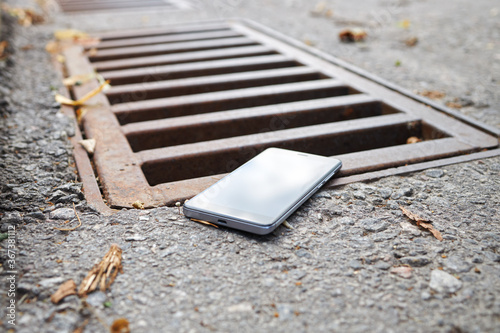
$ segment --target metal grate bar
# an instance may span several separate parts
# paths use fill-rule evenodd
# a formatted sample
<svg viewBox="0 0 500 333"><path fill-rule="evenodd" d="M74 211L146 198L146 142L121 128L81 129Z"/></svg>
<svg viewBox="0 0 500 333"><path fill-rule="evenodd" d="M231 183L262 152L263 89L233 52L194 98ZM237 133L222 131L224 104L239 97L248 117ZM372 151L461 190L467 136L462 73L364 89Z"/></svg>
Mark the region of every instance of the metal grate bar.
<svg viewBox="0 0 500 333"><path fill-rule="evenodd" d="M137 151L217 139L305 126L380 115L385 112L379 102L367 95L359 94L314 100L295 102L243 109L172 118L128 124L122 127L122 131L126 135L133 150Z"/></svg>
<svg viewBox="0 0 500 333"><path fill-rule="evenodd" d="M198 23L180 24L173 26L138 29L130 30L126 30L103 32L99 33L99 40L104 41L119 39L127 39L141 37L146 37L162 35L172 35L182 33L192 33L219 30L224 30L231 29L230 25L224 22L217 21L217 22Z"/></svg>
<svg viewBox="0 0 500 333"><path fill-rule="evenodd" d="M133 47L137 46L152 45L166 43L193 41L222 38L235 37L241 37L241 34L231 30L217 30L213 31L192 33L175 34L147 37L143 37L124 39L103 41L99 45L99 50L114 48Z"/></svg>
<svg viewBox="0 0 500 333"><path fill-rule="evenodd" d="M111 104L124 103L129 101L144 100L156 98L177 96L232 89L238 89L250 87L314 80L321 79L321 74L315 70L308 67L300 66L249 72L218 75L163 81L150 82L117 86L113 87L105 92Z"/></svg>
<svg viewBox="0 0 500 333"><path fill-rule="evenodd" d="M408 123L416 120L404 114L396 114L342 122L309 126L285 130L262 133L217 140L142 151L135 154L142 162L143 170L150 185L154 185L191 178L230 172L254 155L269 147L277 147L301 151L306 151L326 156L333 155L338 155L355 150L366 150L384 147L389 140L394 145L404 144L407 138L417 133L417 127L412 131L406 131ZM163 172L168 164L170 173Z"/></svg>
<svg viewBox="0 0 500 333"><path fill-rule="evenodd" d="M64 12L70 12L94 11L105 10L111 10L124 9L152 7L178 7L178 5L169 1L163 0L145 0L141 1L127 0L85 0L87 1L79 0L58 0L59 3Z"/></svg>
<svg viewBox="0 0 500 333"><path fill-rule="evenodd" d="M185 115L211 112L242 108L293 101L304 99L314 99L349 94L349 89L344 83L334 79L319 80L250 88L184 96L125 103L113 105L110 109L117 117L122 124L147 120L151 120Z"/></svg>
<svg viewBox="0 0 500 333"><path fill-rule="evenodd" d="M218 60L197 62L171 65L149 67L112 71L105 71L100 73L115 85L153 81L169 79L176 79L197 76L201 76L239 72L276 68L289 67L298 65L294 59L280 55L269 55L265 56L260 56Z"/></svg>
<svg viewBox="0 0 500 333"><path fill-rule="evenodd" d="M127 47L99 50L89 58L93 61L112 60L116 59L131 58L135 56L143 56L161 54L165 54L186 51L192 51L208 49L249 45L255 45L256 42L246 37L236 37L234 38L227 38L198 41L193 41L172 43L160 44L145 46Z"/></svg>
<svg viewBox="0 0 500 333"><path fill-rule="evenodd" d="M219 49L191 52L184 52L164 55L115 60L108 61L94 62L93 65L96 71L108 71L112 70L152 66L193 62L196 61L202 61L223 59L253 56L264 55L275 53L272 49L266 46L258 45L253 46L243 46L232 48Z"/></svg>

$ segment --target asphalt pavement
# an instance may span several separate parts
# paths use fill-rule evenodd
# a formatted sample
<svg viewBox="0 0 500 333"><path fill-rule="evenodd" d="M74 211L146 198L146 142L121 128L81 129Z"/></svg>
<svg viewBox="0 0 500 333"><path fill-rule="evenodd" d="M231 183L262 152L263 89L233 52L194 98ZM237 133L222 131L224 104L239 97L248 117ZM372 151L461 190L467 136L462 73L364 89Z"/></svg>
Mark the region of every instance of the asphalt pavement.
<svg viewBox="0 0 500 333"><path fill-rule="evenodd" d="M4 13L0 40L8 40L7 58L0 62L0 233L7 238L1 241L0 326L4 332L23 332L108 332L117 319L126 318L132 332L500 332L500 157L474 161L320 191L288 220L293 229L281 226L268 236L257 236L227 229L218 229L188 221L174 206L145 210L123 210L107 217L91 209L86 203L75 170L68 138L74 134L71 120L61 114L53 93L62 83L45 48L56 30L72 28L90 32L149 27L227 17L247 17L313 46L416 93L434 97L436 101L495 128L500 128L500 5L494 0L390 1L326 1L322 4L303 0L273 1L216 0L199 2L192 10L152 10L75 14L63 14L49 0L44 23L24 27ZM70 278L78 286L114 243L122 249L122 272L105 292L95 291L83 299L71 294L55 305L49 298ZM403 215L400 205L431 220L444 239L440 241ZM346 27L361 27L368 33L365 42L348 44L339 42L338 33ZM12 7L34 5L34 1L3 1ZM80 218L81 226L71 231L56 230L77 226Z"/></svg>

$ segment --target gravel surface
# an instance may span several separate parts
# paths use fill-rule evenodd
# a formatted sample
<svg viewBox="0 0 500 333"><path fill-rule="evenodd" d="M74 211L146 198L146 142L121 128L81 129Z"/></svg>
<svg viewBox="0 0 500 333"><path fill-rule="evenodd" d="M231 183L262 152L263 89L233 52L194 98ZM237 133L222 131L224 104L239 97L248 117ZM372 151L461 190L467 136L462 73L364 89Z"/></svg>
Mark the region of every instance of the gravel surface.
<svg viewBox="0 0 500 333"><path fill-rule="evenodd" d="M319 192L288 220L294 230L281 226L268 236L260 237L227 229L217 229L187 221L174 206L147 210L123 210L107 218L87 207L74 168L68 137L74 134L70 119L61 115L52 93L61 83L44 48L56 29L74 27L90 31L158 25L213 17L240 16L251 18L320 48L414 91L437 90L446 94L439 102L461 104L459 111L499 128L500 6L494 1L440 1L439 5L429 1L366 1L353 4L327 0L334 16L311 15L314 4L307 1L259 1L219 0L199 5L206 10L128 13L66 16L55 12L48 23L25 28L4 15L1 39L9 40L9 59L0 63L0 232L16 229L15 275L8 273L8 239L1 241L0 328L20 332L72 332L88 321L84 332L106 332L116 318L126 318L135 332L500 332L500 177L500 157L428 170L405 176L385 178L371 183L358 183ZM62 283L72 278L78 286L93 266L101 260L114 242L123 250L123 271L106 292L92 292L84 302L73 294L55 306L49 299ZM364 44L343 45L336 40L339 29L357 24L368 30L369 38ZM441 242L403 216L400 205L430 220L444 238ZM16 327L8 323L10 276L15 276ZM403 40L414 35L420 39L415 47L406 47ZM73 231L54 230L78 225L73 203L83 225ZM6 1L10 4L30 4L30 1ZM406 18L411 26L406 29L399 26Z"/></svg>

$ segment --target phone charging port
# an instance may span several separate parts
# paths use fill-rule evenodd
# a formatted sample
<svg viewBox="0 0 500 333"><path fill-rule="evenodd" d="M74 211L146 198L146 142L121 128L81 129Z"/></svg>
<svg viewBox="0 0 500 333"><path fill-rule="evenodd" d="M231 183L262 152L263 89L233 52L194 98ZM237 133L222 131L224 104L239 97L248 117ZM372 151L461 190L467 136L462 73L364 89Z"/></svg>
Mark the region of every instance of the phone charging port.
<svg viewBox="0 0 500 333"><path fill-rule="evenodd" d="M226 224L227 226L227 222L223 220L219 219L218 218L218 223L221 224Z"/></svg>

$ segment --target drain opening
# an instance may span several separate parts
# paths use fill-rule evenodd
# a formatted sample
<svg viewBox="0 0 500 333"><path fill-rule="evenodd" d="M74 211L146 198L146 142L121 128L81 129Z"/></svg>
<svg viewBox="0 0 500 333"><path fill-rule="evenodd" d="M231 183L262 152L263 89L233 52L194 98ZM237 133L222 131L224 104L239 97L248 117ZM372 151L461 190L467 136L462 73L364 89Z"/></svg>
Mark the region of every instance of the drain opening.
<svg viewBox="0 0 500 333"><path fill-rule="evenodd" d="M398 121L395 116L392 125L370 126L360 130L351 130L347 123L344 130L335 131L330 124L281 131L280 136L273 133L260 134L244 137L240 137L222 142L204 142L194 145L182 147L183 152L179 155L177 149L170 152L164 151L161 155L170 155L170 158L155 160L156 151L142 151L144 158L151 161L144 164L142 168L150 186L187 179L222 174L230 172L267 148L274 147L289 149L326 156L335 156L348 153L406 144L408 137L422 137L426 134L432 134L433 138L423 138L433 140L446 137L444 133L438 131L428 125L417 122ZM210 153L196 154L195 151L209 150L211 146ZM170 172L166 173L167 168Z"/></svg>
<svg viewBox="0 0 500 333"><path fill-rule="evenodd" d="M111 80L112 88L98 97L101 107L93 110L84 118L84 129L98 142L94 158L105 196L112 207L129 207L138 199L149 207L171 203L191 197L268 147L279 147L328 156L336 156L345 162L341 175L356 174L461 154L499 146L497 138L465 124L398 92L336 65L291 44L263 28L255 28L251 22L231 21L178 26L174 27L109 33L103 34L95 52L82 53L78 47L66 50L68 75L97 71L106 79ZM98 84L93 82L72 89L78 99ZM407 139L415 136L422 141L408 146Z"/></svg>

